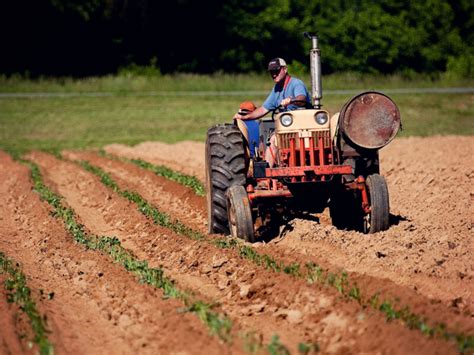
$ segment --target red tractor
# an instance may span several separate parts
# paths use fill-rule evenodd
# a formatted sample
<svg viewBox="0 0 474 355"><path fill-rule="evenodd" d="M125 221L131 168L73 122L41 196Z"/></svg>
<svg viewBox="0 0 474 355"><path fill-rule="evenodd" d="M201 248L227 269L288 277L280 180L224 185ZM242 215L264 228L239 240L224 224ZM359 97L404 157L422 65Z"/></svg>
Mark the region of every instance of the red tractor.
<svg viewBox="0 0 474 355"><path fill-rule="evenodd" d="M261 119L258 125L257 138L249 132L248 121L238 120L232 124L220 124L210 128L207 133L206 148L206 171L209 233L224 233L252 242L279 226L286 215L296 212L320 213L329 206L332 224L341 229L359 230L365 233L375 233L389 228L389 196L386 181L379 173L379 163L378 150L389 143L396 135L401 125L399 109L391 99L378 92L364 92L349 100L340 111L331 117L328 111L321 108L322 88L321 84L320 53L316 34L304 34L313 41L310 53L313 108L282 112L273 112L272 117ZM274 166L270 167L263 157L271 134L276 136L277 149Z"/></svg>

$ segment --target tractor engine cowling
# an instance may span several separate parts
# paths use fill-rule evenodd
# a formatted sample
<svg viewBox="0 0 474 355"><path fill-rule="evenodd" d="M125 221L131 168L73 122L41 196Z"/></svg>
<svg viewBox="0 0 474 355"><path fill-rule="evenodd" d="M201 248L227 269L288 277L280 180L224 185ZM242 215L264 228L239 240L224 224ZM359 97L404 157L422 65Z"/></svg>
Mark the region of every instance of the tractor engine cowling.
<svg viewBox="0 0 474 355"><path fill-rule="evenodd" d="M316 166L330 165L335 163L334 148L331 135L329 113L324 110L313 110L297 110L282 113L276 116L275 123L277 142L280 160L279 165L287 167Z"/></svg>

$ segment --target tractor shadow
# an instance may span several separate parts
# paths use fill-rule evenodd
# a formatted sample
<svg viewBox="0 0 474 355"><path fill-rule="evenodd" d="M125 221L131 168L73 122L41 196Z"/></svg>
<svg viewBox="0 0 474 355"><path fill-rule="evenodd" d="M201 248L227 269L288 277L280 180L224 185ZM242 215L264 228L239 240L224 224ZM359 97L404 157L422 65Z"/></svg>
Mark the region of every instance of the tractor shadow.
<svg viewBox="0 0 474 355"><path fill-rule="evenodd" d="M413 221L405 216L399 215L395 215L390 213L389 218L389 223L390 227L393 226L394 226L406 221L410 222Z"/></svg>
<svg viewBox="0 0 474 355"><path fill-rule="evenodd" d="M281 239L288 233L294 230L294 226L290 222L296 219L301 219L311 221L320 224L320 219L312 214L301 212L294 212L285 216L285 218L279 218L268 221L259 227L256 231L259 241L267 243L273 240L277 239Z"/></svg>
<svg viewBox="0 0 474 355"><path fill-rule="evenodd" d="M320 225L320 218L313 214L301 212L294 212L282 218L274 219L260 226L256 231L259 241L267 243L276 239L283 239L285 235L294 230L294 225L290 222L296 219L300 219L314 222ZM405 216L392 214L390 212L389 219L389 229L393 226L399 225L402 222L411 222L411 220ZM340 230L362 232L360 227L352 227L340 228L334 227Z"/></svg>

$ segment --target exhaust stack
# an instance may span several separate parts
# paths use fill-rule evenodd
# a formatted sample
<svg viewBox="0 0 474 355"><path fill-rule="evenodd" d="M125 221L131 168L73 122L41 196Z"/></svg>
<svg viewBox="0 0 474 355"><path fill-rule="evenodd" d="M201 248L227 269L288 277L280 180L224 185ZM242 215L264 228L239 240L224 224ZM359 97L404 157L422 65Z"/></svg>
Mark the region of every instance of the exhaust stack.
<svg viewBox="0 0 474 355"><path fill-rule="evenodd" d="M321 108L322 91L321 72L321 53L318 47L318 38L316 33L305 32L304 34L306 38L311 39L312 43L312 47L310 51L310 66L311 74L312 96L312 103L314 108L319 109Z"/></svg>

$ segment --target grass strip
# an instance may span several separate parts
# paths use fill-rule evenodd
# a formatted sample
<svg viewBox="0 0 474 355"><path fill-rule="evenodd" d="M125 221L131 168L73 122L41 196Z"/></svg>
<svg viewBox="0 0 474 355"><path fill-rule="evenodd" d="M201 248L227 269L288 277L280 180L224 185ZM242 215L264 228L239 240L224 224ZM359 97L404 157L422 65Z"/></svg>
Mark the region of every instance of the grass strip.
<svg viewBox="0 0 474 355"><path fill-rule="evenodd" d="M206 196L206 191L204 186L195 176L191 176L177 172L169 168L162 165L155 165L140 159L130 159L123 157L121 157L105 152L102 148L99 152L100 155L109 159L132 163L144 169L151 171L157 175L191 188L198 196Z"/></svg>
<svg viewBox="0 0 474 355"><path fill-rule="evenodd" d="M282 272L294 277L304 279L310 284L317 283L334 288L343 296L356 301L364 308L372 308L383 313L388 321L398 320L402 322L410 329L416 329L429 337L439 337L447 341L452 341L456 343L459 352L464 353L474 348L474 337L469 335L453 333L448 331L445 324L428 325L428 320L414 313L406 306L400 309L396 309L395 302L387 300L380 301L380 294L369 296L363 296L359 287L355 282L350 282L348 275L345 271L338 273L333 273L314 263L308 263L302 267L297 262L287 265L266 254L260 254L252 247L232 238L209 239L201 233L190 228L177 221L173 221L171 217L150 204L137 193L120 189L116 182L103 170L82 160L79 164L89 171L100 177L102 183L112 189L117 193L138 205L138 209L146 216L152 218L156 224L170 229L179 234L194 240L202 240L210 243L221 249L233 249L237 251L240 257L251 261L257 265L276 272Z"/></svg>
<svg viewBox="0 0 474 355"><path fill-rule="evenodd" d="M125 190L121 190L114 180L106 173L101 169L92 165L86 161L79 161L78 163L86 170L100 177L102 183L113 190L116 193L137 204L139 212L150 218L158 225L168 228L178 234L184 235L192 239L199 240L203 238L202 234L186 226L178 221L174 221L166 214L159 211L150 204L137 193Z"/></svg>
<svg viewBox="0 0 474 355"><path fill-rule="evenodd" d="M54 208L53 215L62 219L68 232L73 236L74 240L89 249L103 252L108 255L117 263L121 265L128 271L138 276L141 282L145 283L154 287L162 289L165 296L181 300L186 306L185 311L193 313L210 329L212 335L216 335L226 343L231 343L231 334L232 324L229 318L212 311L213 305L201 301L197 301L189 294L180 290L175 286L173 281L165 276L163 270L159 268L149 268L147 261L139 260L127 250L121 246L120 241L115 237L101 237L93 235L88 235L81 224L77 223L74 212L71 208L67 208L62 205L62 197L56 194L44 185L40 172L36 164L30 162L26 162L30 167L35 191Z"/></svg>
<svg viewBox="0 0 474 355"><path fill-rule="evenodd" d="M157 175L165 178L179 183L185 186L189 187L195 191L196 195L201 196L206 196L205 188L202 184L196 177L183 174L174 171L164 166L158 166L142 160L140 159L130 159L129 161L140 167L151 171Z"/></svg>
<svg viewBox="0 0 474 355"><path fill-rule="evenodd" d="M14 263L11 259L7 258L3 252L0 252L0 274L7 274L7 278L4 283L4 286L7 292L7 301L10 303L16 303L19 307L28 317L34 334L34 341L39 347L40 354L54 354L54 348L47 337L47 332L45 320L40 314L36 307L35 303L31 296L31 291L26 282L26 278L20 268L18 263Z"/></svg>

